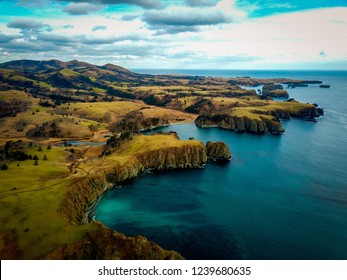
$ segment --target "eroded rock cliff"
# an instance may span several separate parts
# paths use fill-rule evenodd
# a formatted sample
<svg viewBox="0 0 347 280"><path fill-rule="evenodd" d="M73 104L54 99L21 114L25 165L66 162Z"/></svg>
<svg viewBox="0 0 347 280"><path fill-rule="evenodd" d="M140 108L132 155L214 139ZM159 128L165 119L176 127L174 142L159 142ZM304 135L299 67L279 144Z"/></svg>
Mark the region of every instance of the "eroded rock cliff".
<svg viewBox="0 0 347 280"><path fill-rule="evenodd" d="M57 249L46 256L46 259L69 259L92 260L119 260L123 259L130 260L166 260L183 259L183 257L178 253L174 251L169 251L165 250L155 243L149 241L144 237L140 236L132 237L127 237L122 234L112 230L103 227L98 231L88 234L82 239L76 242Z"/></svg>
<svg viewBox="0 0 347 280"><path fill-rule="evenodd" d="M88 222L88 211L106 190L111 188L115 185L119 185L138 177L146 171L150 169L159 170L164 170L182 168L198 168L203 166L207 161L207 157L204 145L199 141L185 141L187 144L173 146L153 148L151 151L134 153L133 155L128 157L126 161L114 161L111 167L100 170L93 174L76 182L66 194L63 200L61 210L62 215L67 219L76 224L82 224ZM102 160L111 160L106 157Z"/></svg>
<svg viewBox="0 0 347 280"><path fill-rule="evenodd" d="M274 117L273 118L263 117L252 118L245 116L235 116L224 114L217 114L212 116L200 115L195 121L196 125L200 127L216 126L222 128L228 129L239 132L249 132L262 134L265 133L271 133L280 134L284 132L284 130L279 120Z"/></svg>
<svg viewBox="0 0 347 280"><path fill-rule="evenodd" d="M207 157L213 160L222 160L222 161L231 159L231 153L229 148L225 143L221 142L215 142L213 143L209 141L206 143L206 147Z"/></svg>
<svg viewBox="0 0 347 280"><path fill-rule="evenodd" d="M103 193L114 186L118 185L138 177L146 171L150 169L161 170L181 168L198 168L203 166L207 162L207 158L205 146L199 141L192 140L188 141L182 141L175 139L177 135L170 135L167 142L163 145L157 144L157 146L149 145L147 139L136 142L136 138L128 143L127 149L137 147L141 144L146 147L146 152L139 148L139 152L134 151L124 160L124 156L118 157L102 157L104 165L106 160L112 163L108 168L101 167L85 178L81 178L72 185L70 189L65 195L61 205L61 215L67 220L74 224L79 225L90 222L90 212ZM117 232L106 228L100 224L100 230L86 235L83 239L55 250L46 258L61 259L65 258L80 259L182 259L181 255L175 252L167 251L143 237L127 237ZM117 153L127 154L127 150L125 151L120 149ZM139 136L143 138L148 136ZM159 138L164 136L156 136Z"/></svg>
<svg viewBox="0 0 347 280"><path fill-rule="evenodd" d="M315 118L324 114L323 109L319 108L317 104L306 104L300 103L292 99L291 101L274 103L273 101L267 101L270 103L263 103L262 106L254 107L239 107L231 109L229 112L223 113L210 113L200 114L195 121L196 126L205 127L215 126L239 132L248 132L260 134L268 133L281 134L285 131L279 119L289 119L292 117L298 117L302 118L306 117Z"/></svg>

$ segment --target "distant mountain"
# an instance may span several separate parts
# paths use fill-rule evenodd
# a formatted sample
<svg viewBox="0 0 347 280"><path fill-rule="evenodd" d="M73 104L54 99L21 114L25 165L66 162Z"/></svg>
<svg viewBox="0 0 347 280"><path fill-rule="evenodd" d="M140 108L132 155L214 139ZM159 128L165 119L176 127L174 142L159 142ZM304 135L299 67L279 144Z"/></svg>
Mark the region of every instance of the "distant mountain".
<svg viewBox="0 0 347 280"><path fill-rule="evenodd" d="M6 79L11 85L11 77L16 76L24 77L24 79L29 79L33 81L33 83L45 82L55 87L80 88L95 87L102 88L106 88L109 86L109 82L144 82L144 78L151 76L149 75L143 75L132 72L122 67L110 64L107 64L103 66L98 66L77 60L73 60L68 62L64 62L57 60L40 61L32 60L17 60L0 64L0 68L15 71L11 75L7 75Z"/></svg>
<svg viewBox="0 0 347 280"><path fill-rule="evenodd" d="M50 70L52 71L66 68L66 63L57 60L41 61L29 60L17 60L13 61L7 62L0 64L0 68L8 69L13 70L24 72L28 72L35 73L41 71L45 71Z"/></svg>

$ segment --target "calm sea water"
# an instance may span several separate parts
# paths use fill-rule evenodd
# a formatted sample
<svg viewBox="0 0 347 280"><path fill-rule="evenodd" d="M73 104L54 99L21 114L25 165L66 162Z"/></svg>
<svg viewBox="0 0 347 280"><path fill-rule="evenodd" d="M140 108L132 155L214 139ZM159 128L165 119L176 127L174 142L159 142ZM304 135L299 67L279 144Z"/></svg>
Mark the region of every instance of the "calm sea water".
<svg viewBox="0 0 347 280"><path fill-rule="evenodd" d="M347 92L347 72L297 71L178 71L169 70L176 73L225 77L246 76L266 78L283 77L321 80L331 85L331 89L322 89L315 85L304 88L288 89L290 96L302 102L318 103L325 111L325 116L316 123L311 123L298 119L293 119L283 122L286 131L282 136L239 134L217 128L201 129L192 124L182 125L174 125L159 130L166 131L177 131L181 139L193 137L202 141L224 141L230 146L233 156L232 162L225 164L210 163L203 169L171 171L145 175L131 184L107 192L100 202L96 210L96 218L108 226L129 236L142 235L166 248L180 252L186 259L347 259ZM146 73L164 73L154 70Z"/></svg>

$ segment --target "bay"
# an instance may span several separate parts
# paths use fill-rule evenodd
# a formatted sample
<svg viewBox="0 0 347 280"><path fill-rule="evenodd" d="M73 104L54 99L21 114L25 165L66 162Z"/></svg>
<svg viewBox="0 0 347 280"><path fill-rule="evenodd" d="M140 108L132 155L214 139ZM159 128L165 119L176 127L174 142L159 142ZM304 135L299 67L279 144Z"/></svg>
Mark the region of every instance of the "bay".
<svg viewBox="0 0 347 280"><path fill-rule="evenodd" d="M110 227L129 236L143 235L167 249L178 251L187 259L347 259L347 112L347 72L339 71L267 71L187 70L176 70L176 73L223 77L248 76L262 78L288 78L321 80L331 85L331 89L323 89L311 84L308 88L288 89L289 96L303 102L317 103L325 110L325 115L314 124L300 119L293 119L282 122L286 131L282 136L242 134L216 128L200 129L193 124L173 125L155 131L176 131L181 139L193 138L203 141L222 141L228 144L232 152L233 158L229 164L216 164L211 162L202 169L169 171L160 173L147 174L130 184L107 192L97 206L95 218Z"/></svg>

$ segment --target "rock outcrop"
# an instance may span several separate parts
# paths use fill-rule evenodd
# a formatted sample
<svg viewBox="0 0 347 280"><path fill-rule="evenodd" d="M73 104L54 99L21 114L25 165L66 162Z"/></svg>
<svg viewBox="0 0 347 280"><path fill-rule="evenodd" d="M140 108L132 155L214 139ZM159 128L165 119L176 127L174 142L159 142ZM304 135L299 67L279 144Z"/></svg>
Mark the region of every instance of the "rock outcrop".
<svg viewBox="0 0 347 280"><path fill-rule="evenodd" d="M259 117L257 118L250 118L246 116L234 116L226 114L217 114L212 116L208 115L201 115L195 120L195 124L200 127L216 126L221 128L228 129L238 132L248 132L260 134L269 133L280 134L284 132L284 130L279 120L274 117L272 118Z"/></svg>
<svg viewBox="0 0 347 280"><path fill-rule="evenodd" d="M319 108L317 104L304 104L293 100L285 102L279 102L279 105L269 104L271 105L265 106L253 107L248 110L236 110L226 113L218 113L214 114L212 113L200 114L195 121L195 124L200 127L218 127L231 130L238 132L247 132L259 134L269 133L276 134L281 134L285 131L279 119L290 119L291 117L308 118L306 117L315 118L321 116L325 113L322 108Z"/></svg>
<svg viewBox="0 0 347 280"><path fill-rule="evenodd" d="M231 158L231 153L229 148L225 143L221 142L215 142L213 143L209 141L206 144L206 149L207 157L213 160L223 161L232 159Z"/></svg>
<svg viewBox="0 0 347 280"><path fill-rule="evenodd" d="M112 230L102 227L101 230L88 234L83 238L75 243L64 246L55 250L45 257L45 259L58 259L56 260L67 259L94 260L119 260L123 259L130 260L166 260L183 259L183 257L178 253L174 251L168 251L161 248L160 246L153 242L148 241L145 237L140 236L132 237L127 237L122 234Z"/></svg>
<svg viewBox="0 0 347 280"><path fill-rule="evenodd" d="M269 97L267 96L278 98L289 98L289 96L286 90L284 90L283 86L279 84L267 84L262 87L262 97Z"/></svg>
<svg viewBox="0 0 347 280"><path fill-rule="evenodd" d="M169 124L169 120L163 117L145 117L142 112L138 111L134 111L127 114L118 122L112 123L109 126L109 130L113 132L120 132L125 131L138 132L142 130L145 130L154 128L167 125Z"/></svg>

